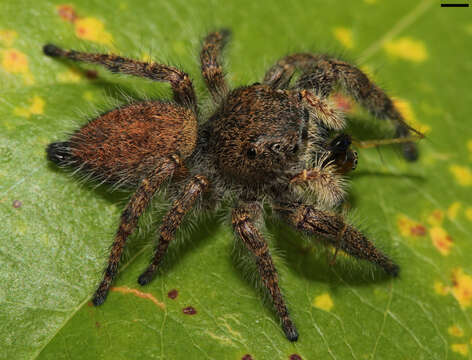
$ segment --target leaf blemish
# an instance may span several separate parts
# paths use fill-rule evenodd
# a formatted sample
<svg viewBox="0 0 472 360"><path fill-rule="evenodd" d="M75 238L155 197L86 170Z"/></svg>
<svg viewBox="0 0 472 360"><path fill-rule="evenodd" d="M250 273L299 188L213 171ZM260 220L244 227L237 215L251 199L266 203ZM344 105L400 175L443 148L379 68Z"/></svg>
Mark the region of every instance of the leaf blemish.
<svg viewBox="0 0 472 360"><path fill-rule="evenodd" d="M292 360L302 360L302 357L300 355L296 354L293 354L289 356L289 359Z"/></svg>
<svg viewBox="0 0 472 360"><path fill-rule="evenodd" d="M253 358L250 354L246 354L240 359L243 360L253 360Z"/></svg>
<svg viewBox="0 0 472 360"><path fill-rule="evenodd" d="M189 306L182 309L182 310L184 314L189 315L195 315L197 312L195 308L191 306Z"/></svg>
<svg viewBox="0 0 472 360"><path fill-rule="evenodd" d="M113 291L118 292L125 294L132 294L138 297L151 300L152 302L162 309L165 309L165 304L157 300L152 294L139 291L139 290L126 287L113 287L109 290Z"/></svg>
<svg viewBox="0 0 472 360"><path fill-rule="evenodd" d="M173 289L168 292L168 297L173 300L177 298L178 294L178 290L177 289Z"/></svg>

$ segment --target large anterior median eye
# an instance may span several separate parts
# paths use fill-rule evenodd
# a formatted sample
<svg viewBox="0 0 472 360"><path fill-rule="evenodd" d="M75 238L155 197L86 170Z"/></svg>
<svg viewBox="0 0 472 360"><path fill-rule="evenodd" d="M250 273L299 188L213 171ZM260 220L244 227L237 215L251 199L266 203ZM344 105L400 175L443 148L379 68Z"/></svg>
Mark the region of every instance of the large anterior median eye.
<svg viewBox="0 0 472 360"><path fill-rule="evenodd" d="M251 149L248 149L247 153L247 157L252 160L253 158L254 160L257 154L256 150L253 148L249 148Z"/></svg>

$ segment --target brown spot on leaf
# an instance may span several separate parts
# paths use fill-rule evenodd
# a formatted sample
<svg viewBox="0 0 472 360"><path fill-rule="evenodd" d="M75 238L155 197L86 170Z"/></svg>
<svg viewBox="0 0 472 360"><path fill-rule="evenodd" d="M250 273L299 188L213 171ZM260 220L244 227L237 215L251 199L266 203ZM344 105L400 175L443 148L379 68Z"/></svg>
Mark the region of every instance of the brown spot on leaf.
<svg viewBox="0 0 472 360"><path fill-rule="evenodd" d="M243 360L253 360L253 358L250 354L246 354L240 359Z"/></svg>
<svg viewBox="0 0 472 360"><path fill-rule="evenodd" d="M426 234L426 227L420 224L419 224L410 228L410 232L412 236L425 236Z"/></svg>
<svg viewBox="0 0 472 360"><path fill-rule="evenodd" d="M173 300L177 298L178 294L178 290L177 289L173 289L168 292L168 297Z"/></svg>
<svg viewBox="0 0 472 360"><path fill-rule="evenodd" d="M59 16L64 20L69 22L74 23L78 16L77 15L74 8L70 5L60 5L56 8Z"/></svg>
<svg viewBox="0 0 472 360"><path fill-rule="evenodd" d="M302 357L300 355L296 354L293 354L289 356L289 359L292 360L302 360Z"/></svg>
<svg viewBox="0 0 472 360"><path fill-rule="evenodd" d="M20 208L22 206L22 202L18 200L14 200L12 204L13 207L16 208Z"/></svg>
<svg viewBox="0 0 472 360"><path fill-rule="evenodd" d="M187 306L189 307L182 308L184 309L182 310L184 314L189 315L195 315L197 312L195 308L191 306Z"/></svg>
<svg viewBox="0 0 472 360"><path fill-rule="evenodd" d="M409 237L414 237L425 236L427 233L427 228L422 224L413 220L402 214L397 215L397 225L402 236Z"/></svg>
<svg viewBox="0 0 472 360"><path fill-rule="evenodd" d="M95 322L95 326L96 328L100 328L101 324L99 322Z"/></svg>
<svg viewBox="0 0 472 360"><path fill-rule="evenodd" d="M92 80L94 80L98 78L98 72L95 70L86 70L84 73L86 78Z"/></svg>

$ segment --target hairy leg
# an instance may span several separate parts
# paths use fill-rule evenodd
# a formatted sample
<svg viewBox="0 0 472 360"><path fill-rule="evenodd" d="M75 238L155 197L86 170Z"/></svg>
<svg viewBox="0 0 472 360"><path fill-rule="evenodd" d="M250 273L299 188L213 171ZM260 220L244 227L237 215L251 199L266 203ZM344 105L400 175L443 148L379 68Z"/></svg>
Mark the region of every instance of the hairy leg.
<svg viewBox="0 0 472 360"><path fill-rule="evenodd" d="M323 55L307 54L293 54L282 59L267 72L264 82L276 88L288 87L291 77L297 68L303 72L294 87L298 89L313 89L316 95L325 98L330 95L334 88L339 85L350 95L371 113L378 118L391 120L396 124L396 137L409 137L412 133L421 134L409 126L386 93L376 85L370 81L366 74L353 65L343 61ZM417 159L418 155L416 144L412 142L401 143L404 157L408 160L413 161Z"/></svg>
<svg viewBox="0 0 472 360"><path fill-rule="evenodd" d="M219 62L220 55L230 35L230 31L226 29L219 30L221 31L211 33L205 38L200 55L202 75L215 102L216 102L225 97L229 90L228 86L224 78L223 68Z"/></svg>
<svg viewBox="0 0 472 360"><path fill-rule="evenodd" d="M269 251L268 246L262 236L253 223L254 219L254 207L250 207L246 206L237 208L233 210L232 217L233 228L236 233L242 240L248 249L254 254L259 271L261 277L272 298L272 301L278 315L281 320L283 329L287 338L291 341L297 341L298 337L298 333L295 326L289 316L287 308L278 285L278 276Z"/></svg>
<svg viewBox="0 0 472 360"><path fill-rule="evenodd" d="M394 277L398 275L399 267L394 262L381 252L359 231L345 222L341 216L328 212L316 209L312 206L296 203L283 203L274 207L289 223L297 229L311 235L315 235L320 236L326 239L334 246L359 259L366 260L383 268L386 273Z"/></svg>
<svg viewBox="0 0 472 360"><path fill-rule="evenodd" d="M327 58L327 56L305 53L292 54L281 59L266 72L263 83L277 89L285 89L289 87L290 80L297 69L304 70L309 68L318 61L324 58Z"/></svg>
<svg viewBox="0 0 472 360"><path fill-rule="evenodd" d="M160 236L158 244L155 250L154 256L148 268L139 276L138 280L139 284L144 285L150 282L155 274L161 261L167 250L170 242L174 237L176 231L186 214L192 207L203 192L207 190L209 186L208 180L203 175L197 175L186 185L182 193L174 202L172 207L163 220L163 222L160 228Z"/></svg>
<svg viewBox="0 0 472 360"><path fill-rule="evenodd" d="M174 155L163 159L153 172L147 177L142 180L140 185L129 201L121 216L119 227L114 240L109 258L108 265L105 271L104 277L94 295L93 302L95 306L101 305L105 300L116 273L127 238L132 233L136 226L139 218L146 208L154 194L161 184L175 172L180 166L180 161L179 157Z"/></svg>
<svg viewBox="0 0 472 360"><path fill-rule="evenodd" d="M188 75L184 72L176 68L169 66L152 62L143 62L125 58L117 55L109 54L96 54L80 52L72 50L65 50L51 44L47 44L42 48L45 54L52 57L66 58L71 60L101 65L108 69L110 72L127 74L150 79L156 81L169 82L172 88L174 95L174 99L177 103L193 109L196 114L197 111L197 103L193 85Z"/></svg>

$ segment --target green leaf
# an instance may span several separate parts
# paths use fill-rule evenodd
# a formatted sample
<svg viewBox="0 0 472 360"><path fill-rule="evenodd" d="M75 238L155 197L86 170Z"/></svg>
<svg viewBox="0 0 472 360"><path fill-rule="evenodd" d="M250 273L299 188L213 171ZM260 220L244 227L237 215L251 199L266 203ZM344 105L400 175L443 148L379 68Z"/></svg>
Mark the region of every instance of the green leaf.
<svg viewBox="0 0 472 360"><path fill-rule="evenodd" d="M472 279L470 234L472 227L472 134L470 130L470 90L472 23L469 9L447 9L432 1L259 1L117 1L77 0L72 2L23 0L0 3L0 199L0 359L240 359L248 353L253 359L287 359L295 353L303 359L459 359L472 357ZM391 148L362 150L358 169L353 173L349 201L356 218L373 240L401 265L400 277L391 281L369 265L340 255L335 266L328 266L331 253L273 222L268 226L284 293L301 338L294 344L286 340L271 307L261 301L261 294L248 278L249 270L240 270L229 224L198 223L197 229L185 233L182 245L171 247L169 260L161 275L143 289L135 282L151 256L157 222L163 211L150 212L130 244L114 287L105 304L97 309L88 303L101 275L121 209L129 195L89 185L47 163L44 149L48 143L60 139L98 112L115 106L110 97L123 99L122 93L141 96L170 98L169 86L111 74L97 68L98 78L84 70L94 67L78 66L44 57L40 47L49 41L68 48L92 51L113 51L129 57L147 57L177 65L192 75L200 99L208 102L208 93L199 74L198 50L201 39L209 30L225 26L233 29L233 38L225 54L227 75L233 87L262 80L265 70L284 54L297 51L328 51L354 60L397 99L407 118L429 128L426 140L420 142L421 159L415 163L407 163ZM389 137L391 128L356 110L348 116L361 125L352 127L357 138ZM182 311L191 305L197 311L193 316ZM174 289L179 294L174 300L167 295Z"/></svg>

